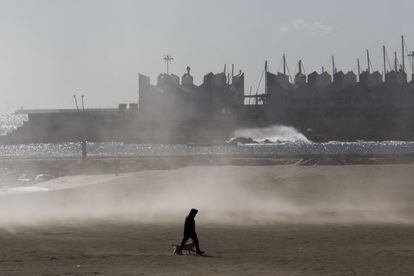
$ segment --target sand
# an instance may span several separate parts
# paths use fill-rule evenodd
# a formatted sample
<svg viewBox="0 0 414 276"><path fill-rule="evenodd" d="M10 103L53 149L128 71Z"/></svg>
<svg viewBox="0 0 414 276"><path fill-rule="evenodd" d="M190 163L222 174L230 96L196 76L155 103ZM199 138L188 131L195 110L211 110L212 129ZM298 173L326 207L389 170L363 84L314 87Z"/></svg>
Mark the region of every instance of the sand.
<svg viewBox="0 0 414 276"><path fill-rule="evenodd" d="M0 197L0 259L1 275L129 275L150 274L173 275L216 274L239 275L243 274L294 275L409 275L414 269L414 188L412 181L414 174L414 165L297 166L293 165L267 166L196 166L165 170L149 170L133 173L65 176L35 184L49 192L20 193ZM183 218L191 207L199 208L200 212L196 219L198 233L202 247L207 253L208 257L190 256L173 256L171 245L181 239Z"/></svg>
<svg viewBox="0 0 414 276"><path fill-rule="evenodd" d="M200 257L192 255L172 256L169 245L177 241L181 229L179 225L117 224L111 222L93 223L61 226L51 225L37 227L21 228L14 233L0 231L0 264L3 275L141 275L145 274L182 275L210 274L247 275L267 274L272 275L410 275L414 268L414 227L406 225L309 225L304 224L290 225L283 224L252 226L201 226L198 230L202 246L208 253L208 257Z"/></svg>

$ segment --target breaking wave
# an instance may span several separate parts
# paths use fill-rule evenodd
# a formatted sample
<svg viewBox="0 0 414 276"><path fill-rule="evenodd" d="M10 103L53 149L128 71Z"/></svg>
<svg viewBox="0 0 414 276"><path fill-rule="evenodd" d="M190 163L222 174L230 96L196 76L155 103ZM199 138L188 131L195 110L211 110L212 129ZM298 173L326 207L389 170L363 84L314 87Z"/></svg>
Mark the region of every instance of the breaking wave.
<svg viewBox="0 0 414 276"><path fill-rule="evenodd" d="M183 155L187 156L208 155L266 154L304 155L309 154L414 154L414 141L378 141L338 142L334 141L326 143L311 143L305 136L292 127L274 125L266 128L239 129L234 133L235 137L251 138L252 143L214 145L154 144L134 144L114 142L94 143L88 141L87 148L89 156L176 156ZM42 143L40 144L10 145L0 145L0 157L81 157L81 143ZM0 135L4 135L24 123L27 119L27 115L0 115Z"/></svg>
<svg viewBox="0 0 414 276"><path fill-rule="evenodd" d="M278 125L274 125L269 127L263 128L258 128L242 129L234 131L234 137L239 137L250 138L259 143L267 142L270 143L276 143L285 141L296 142L303 142L310 143L310 141L301 133L292 127L282 126Z"/></svg>

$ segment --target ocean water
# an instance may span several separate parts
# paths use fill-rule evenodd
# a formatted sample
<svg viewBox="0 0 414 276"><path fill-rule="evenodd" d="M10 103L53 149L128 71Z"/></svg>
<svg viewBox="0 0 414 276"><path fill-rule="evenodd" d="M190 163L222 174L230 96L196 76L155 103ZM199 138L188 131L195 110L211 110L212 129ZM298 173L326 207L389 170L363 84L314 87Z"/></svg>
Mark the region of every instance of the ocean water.
<svg viewBox="0 0 414 276"><path fill-rule="evenodd" d="M414 153L414 142L395 141L373 142L343 142L313 143L307 140L303 135L292 128L283 126L274 126L266 129L247 129L236 131L235 136L251 137L257 141L261 142L267 139L273 143L266 143L238 145L216 145L210 146L188 145L131 144L121 143L87 143L88 155L93 156L152 156L175 155L194 155L261 154L265 155L272 154L296 155L301 154L351 154L355 153L362 154L401 154ZM79 156L81 152L81 145L78 143L61 143L59 144L40 144L18 145L0 145L0 156L5 157L70 157ZM0 115L0 135L4 135L23 124L27 117L22 115Z"/></svg>
<svg viewBox="0 0 414 276"><path fill-rule="evenodd" d="M106 143L87 143L88 156L142 156L217 155L264 155L277 154L290 155L313 154L350 154L354 153L363 154L401 154L414 153L414 142L391 141L379 142L345 142L313 143L307 140L303 135L292 128L284 126L275 126L263 129L243 129L235 132L234 137L251 137L259 144L201 146L197 145L170 145L148 144ZM76 157L81 155L81 143L60 143L58 144L0 145L0 157ZM9 168L0 168L0 196L5 195L49 191L50 187L42 184L52 176L16 171ZM5 135L23 124L27 117L19 115L0 115L0 135ZM84 182L81 178L80 183Z"/></svg>
<svg viewBox="0 0 414 276"><path fill-rule="evenodd" d="M1 115L0 113L0 135L5 135L10 132L11 132L17 128L17 127L22 125L24 121L28 120L27 119L27 115Z"/></svg>

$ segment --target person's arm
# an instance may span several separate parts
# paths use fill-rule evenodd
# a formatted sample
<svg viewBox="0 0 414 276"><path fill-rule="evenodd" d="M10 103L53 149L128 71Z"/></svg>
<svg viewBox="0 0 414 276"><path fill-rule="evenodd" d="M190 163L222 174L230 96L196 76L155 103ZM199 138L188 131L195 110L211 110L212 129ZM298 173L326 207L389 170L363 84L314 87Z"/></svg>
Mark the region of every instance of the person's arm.
<svg viewBox="0 0 414 276"><path fill-rule="evenodd" d="M185 234L190 235L195 234L195 223L194 219L193 219L189 217L187 217L185 221L184 232Z"/></svg>
<svg viewBox="0 0 414 276"><path fill-rule="evenodd" d="M195 227L195 220L193 219L191 219L189 225L190 223L189 228L190 228L189 230L191 231L188 231L192 234L196 234Z"/></svg>

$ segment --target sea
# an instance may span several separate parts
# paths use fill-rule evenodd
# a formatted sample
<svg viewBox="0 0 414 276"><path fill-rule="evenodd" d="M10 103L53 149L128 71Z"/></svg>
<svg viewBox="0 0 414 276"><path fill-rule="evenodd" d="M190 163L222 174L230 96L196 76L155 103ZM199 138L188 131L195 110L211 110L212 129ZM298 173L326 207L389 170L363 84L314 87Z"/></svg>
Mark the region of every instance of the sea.
<svg viewBox="0 0 414 276"><path fill-rule="evenodd" d="M199 145L179 144L138 144L107 142L103 143L87 143L88 156L104 157L149 156L165 156L240 155L270 155L274 154L289 155L305 155L310 154L327 155L350 154L401 154L414 153L414 142L395 141L369 142L365 141L351 142L341 142L333 141L326 143L314 143L308 140L301 133L290 127L284 126L273 126L268 128L256 129L240 129L234 133L234 138L241 137L251 138L256 142L249 144ZM53 180L54 177L43 172L31 172L30 168L26 171L7 167L0 167L0 196L15 194L51 191L51 185L53 189L58 189L66 180ZM0 145L0 158L10 158L14 157L27 158L81 157L81 143L39 143L37 144L13 145ZM21 126L28 118L24 115L0 115L0 135L6 135ZM89 183L86 175L84 179L77 179L77 185ZM50 184L48 180L56 182Z"/></svg>
<svg viewBox="0 0 414 276"><path fill-rule="evenodd" d="M339 154L401 154L414 153L414 142L398 141L383 141L379 142L373 141L343 142L333 141L325 143L314 143L308 140L300 133L291 127L281 126L274 126L264 129L242 129L235 132L234 137L249 137L259 143L231 145L233 144L217 145L194 145L180 144L176 145L160 144L135 144L110 142L102 143L96 143L88 142L87 147L89 156L156 156L179 155L239 155L259 154L268 155L272 154L295 155L318 154L336 155ZM39 144L17 145L0 145L0 157L75 157L81 155L81 145L78 143L60 143L56 144L44 143ZM0 115L0 135L5 135L22 125L27 119L27 115L19 115L10 114L6 115Z"/></svg>

